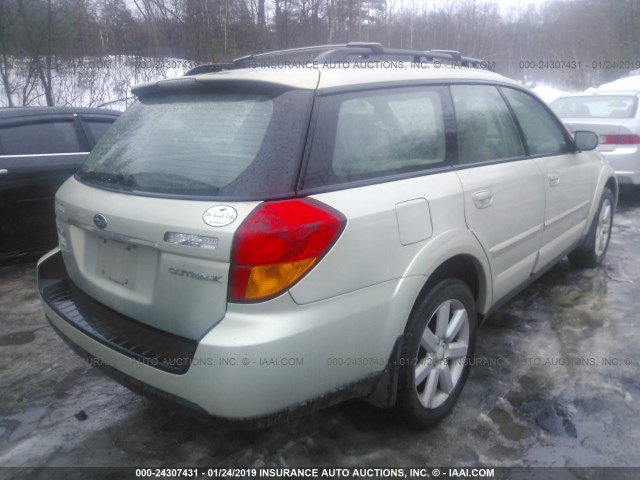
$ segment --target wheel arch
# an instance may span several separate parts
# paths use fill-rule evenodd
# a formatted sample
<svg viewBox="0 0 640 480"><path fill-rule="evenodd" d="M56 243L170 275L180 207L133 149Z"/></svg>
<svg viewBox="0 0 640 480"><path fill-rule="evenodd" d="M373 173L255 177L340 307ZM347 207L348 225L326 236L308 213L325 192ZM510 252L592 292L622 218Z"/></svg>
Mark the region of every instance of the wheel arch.
<svg viewBox="0 0 640 480"><path fill-rule="evenodd" d="M476 311L480 317L489 311L492 301L492 289L490 265L486 254L476 237L468 229L453 229L430 240L414 259L406 271L404 277L421 277L425 279L421 286L416 285L416 296L407 316L401 315L404 320L404 325L395 324L402 329L396 339L385 370L376 388L366 399L369 403L386 408L395 406L398 381L401 348L403 343L405 329L413 313L429 290L443 280L449 278L456 278L468 285L476 302Z"/></svg>
<svg viewBox="0 0 640 480"><path fill-rule="evenodd" d="M614 197L614 212L617 205L619 194L619 186L615 174L609 166L608 168L602 168L597 183L596 192L593 197L591 206L586 224L582 233L583 237L587 236L594 218L598 210L603 193L606 188L610 189L613 193Z"/></svg>
<svg viewBox="0 0 640 480"><path fill-rule="evenodd" d="M469 286L476 302L476 308L479 314L485 314L489 309L492 302L491 270L487 256L477 239L470 230L463 229L456 229L434 239L426 245L407 270L407 276L419 274L426 277L425 282L416 298L416 304L428 290L441 281L447 278L458 278Z"/></svg>
<svg viewBox="0 0 640 480"><path fill-rule="evenodd" d="M614 209L617 205L619 194L619 188L618 183L615 177L616 176L610 176L607 180L605 184L605 188L608 188L613 192L614 196Z"/></svg>
<svg viewBox="0 0 640 480"><path fill-rule="evenodd" d="M425 295L429 290L442 281L450 278L454 278L460 280L468 286L474 298L479 313L481 311L480 307L487 303L488 292L488 288L482 266L478 260L471 255L467 254L458 254L446 260L437 267L429 276L420 292L418 299ZM482 308L482 312L486 309Z"/></svg>

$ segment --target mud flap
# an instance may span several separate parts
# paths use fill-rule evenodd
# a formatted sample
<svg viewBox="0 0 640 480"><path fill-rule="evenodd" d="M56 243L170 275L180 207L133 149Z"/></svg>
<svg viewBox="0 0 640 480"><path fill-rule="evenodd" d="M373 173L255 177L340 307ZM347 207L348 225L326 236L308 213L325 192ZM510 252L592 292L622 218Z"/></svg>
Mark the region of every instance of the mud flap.
<svg viewBox="0 0 640 480"><path fill-rule="evenodd" d="M399 370L401 353L401 348L404 337L402 335L397 338L390 356L388 360L387 365L375 387L372 393L364 398L365 401L378 408L390 408L395 405L397 396Z"/></svg>

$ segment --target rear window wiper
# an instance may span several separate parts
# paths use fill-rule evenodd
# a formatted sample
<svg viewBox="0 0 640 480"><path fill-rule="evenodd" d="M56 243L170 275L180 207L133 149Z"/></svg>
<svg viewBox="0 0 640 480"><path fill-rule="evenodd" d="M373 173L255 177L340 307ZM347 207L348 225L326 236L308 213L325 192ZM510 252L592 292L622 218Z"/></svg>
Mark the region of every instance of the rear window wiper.
<svg viewBox="0 0 640 480"><path fill-rule="evenodd" d="M134 186L135 182L132 176L128 175L126 176L121 173L116 173L101 171L91 170L89 171L85 171L79 172L80 178L84 180L93 180L101 182L115 185L126 186Z"/></svg>

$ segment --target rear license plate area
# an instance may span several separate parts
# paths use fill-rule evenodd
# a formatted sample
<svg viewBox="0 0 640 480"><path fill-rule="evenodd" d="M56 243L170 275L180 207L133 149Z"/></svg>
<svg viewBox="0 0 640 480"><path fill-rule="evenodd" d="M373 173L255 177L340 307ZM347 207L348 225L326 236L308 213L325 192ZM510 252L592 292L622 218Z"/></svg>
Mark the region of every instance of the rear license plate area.
<svg viewBox="0 0 640 480"><path fill-rule="evenodd" d="M135 281L135 266L138 253L138 247L133 245L108 239L98 239L97 254L97 266L96 273L100 276L109 281L124 287L133 288Z"/></svg>

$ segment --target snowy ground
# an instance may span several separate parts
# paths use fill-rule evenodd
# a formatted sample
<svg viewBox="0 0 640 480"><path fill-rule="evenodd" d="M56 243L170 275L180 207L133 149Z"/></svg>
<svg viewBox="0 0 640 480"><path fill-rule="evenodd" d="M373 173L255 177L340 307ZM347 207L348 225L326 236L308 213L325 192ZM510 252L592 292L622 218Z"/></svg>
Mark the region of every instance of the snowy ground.
<svg viewBox="0 0 640 480"><path fill-rule="evenodd" d="M353 401L312 414L301 420L255 432L239 431L229 427L198 422L129 392L83 362L63 344L44 319L36 296L34 262L25 260L0 269L0 466L23 467L0 472L6 478L29 478L38 474L27 467L44 466L129 466L168 467L200 465L241 467L360 466L640 466L640 329L638 287L640 277L640 190L622 195L605 268L579 271L562 262L490 319L480 331L478 359L459 402L449 419L427 432L413 432L398 424L388 412L376 409L360 401ZM68 478L69 470L48 471L37 478Z"/></svg>

